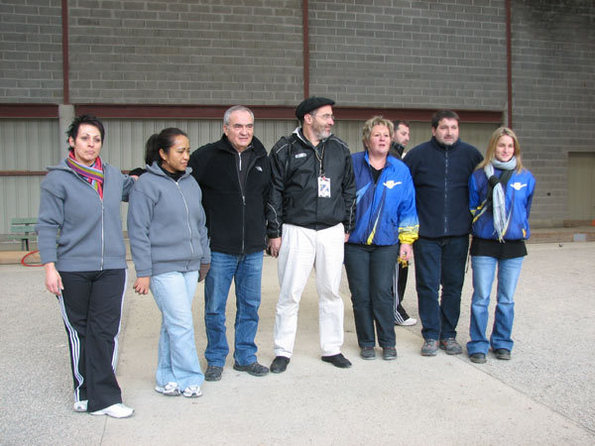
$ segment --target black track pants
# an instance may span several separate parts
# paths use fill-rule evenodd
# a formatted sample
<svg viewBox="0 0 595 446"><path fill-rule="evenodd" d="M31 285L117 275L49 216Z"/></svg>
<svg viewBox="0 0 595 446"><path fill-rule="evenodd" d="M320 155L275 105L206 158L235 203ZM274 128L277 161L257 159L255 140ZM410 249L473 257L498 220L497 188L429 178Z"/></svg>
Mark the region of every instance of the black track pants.
<svg viewBox="0 0 595 446"><path fill-rule="evenodd" d="M126 269L121 269L84 272L60 272L64 287L62 294L59 298L64 322L69 342L75 401L88 400L88 411L96 411L121 402L121 391L115 376L123 297L126 284Z"/></svg>

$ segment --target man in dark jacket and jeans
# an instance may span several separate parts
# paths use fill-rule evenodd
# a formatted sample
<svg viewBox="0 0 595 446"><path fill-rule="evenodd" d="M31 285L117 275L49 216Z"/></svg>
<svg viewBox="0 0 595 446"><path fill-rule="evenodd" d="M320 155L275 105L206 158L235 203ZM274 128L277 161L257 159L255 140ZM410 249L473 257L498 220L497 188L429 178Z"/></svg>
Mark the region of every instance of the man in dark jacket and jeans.
<svg viewBox="0 0 595 446"><path fill-rule="evenodd" d="M256 376L266 375L269 369L257 362L255 338L259 318L258 314L261 298L261 281L263 261L263 252L266 246L265 202L268 196L270 177L270 166L266 150L260 141L253 136L254 126L254 116L251 110L243 106L233 106L224 113L223 136L219 141L201 147L191 155L189 163L193 170L192 174L201 187L212 253L210 270L205 281L205 323L208 344L205 353L208 365L205 375L207 382L220 380L229 349L226 338L225 316L227 299L232 280L235 281L236 303L234 369Z"/></svg>
<svg viewBox="0 0 595 446"><path fill-rule="evenodd" d="M330 133L334 120L332 107L334 100L318 97L312 97L303 101L296 109L296 115L301 124L289 137L282 137L270 152L272 175L271 193L268 205L272 210L273 217L268 221L269 248L272 255L279 258L280 294L276 309L274 332L274 344L275 358L271 366L271 372L278 373L284 372L292 356L297 327L299 301L311 271L315 266L317 287L319 298L319 325L322 360L340 368L350 367L351 363L342 355L344 310L343 301L339 293L345 243L353 226L355 217L355 183L350 151L345 143Z"/></svg>
<svg viewBox="0 0 595 446"><path fill-rule="evenodd" d="M456 327L459 319L461 294L464 278L471 226L471 217L468 204L468 179L483 157L477 149L459 139L459 116L453 111L446 110L435 113L432 119L432 139L413 148L403 160L411 171L416 191L416 204L419 220L419 238L414 245L414 255L419 311L424 341L421 351L422 356L436 356L439 347L452 355L462 353L462 348L456 340ZM440 286L443 291L439 299Z"/></svg>

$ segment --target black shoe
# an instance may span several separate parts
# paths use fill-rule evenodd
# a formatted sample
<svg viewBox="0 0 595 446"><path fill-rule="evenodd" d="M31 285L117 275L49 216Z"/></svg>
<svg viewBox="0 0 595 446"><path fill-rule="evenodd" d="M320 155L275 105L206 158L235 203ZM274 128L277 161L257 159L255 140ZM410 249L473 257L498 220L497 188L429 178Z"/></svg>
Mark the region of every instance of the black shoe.
<svg viewBox="0 0 595 446"><path fill-rule="evenodd" d="M511 358L511 354L509 350L505 349L496 349L495 348L494 353L497 359L504 360L510 360Z"/></svg>
<svg viewBox="0 0 595 446"><path fill-rule="evenodd" d="M340 353L335 355L329 356L323 356L321 357L322 361L330 363L339 368L348 368L352 366L351 362L347 359Z"/></svg>
<svg viewBox="0 0 595 446"><path fill-rule="evenodd" d="M376 358L376 354L374 348L375 347L367 346L363 346L365 347L361 347L360 354L361 358L365 360L373 360Z"/></svg>
<svg viewBox="0 0 595 446"><path fill-rule="evenodd" d="M249 374L253 376L257 376L258 377L267 375L269 373L269 369L256 361L252 363L244 366L235 363L233 367L234 370L247 372Z"/></svg>
<svg viewBox="0 0 595 446"><path fill-rule="evenodd" d="M395 360L397 357L397 352L395 347L383 347L383 359L386 360Z"/></svg>
<svg viewBox="0 0 595 446"><path fill-rule="evenodd" d="M289 362L290 362L290 358L282 356L276 356L272 363L270 367L270 372L275 373L281 373L285 371Z"/></svg>
<svg viewBox="0 0 595 446"><path fill-rule="evenodd" d="M486 355L483 353L474 353L469 356L470 361L474 363L481 364L486 363Z"/></svg>
<svg viewBox="0 0 595 446"><path fill-rule="evenodd" d="M217 381L221 380L223 369L223 367L208 365L207 369L204 375L206 381Z"/></svg>
<svg viewBox="0 0 595 446"><path fill-rule="evenodd" d="M463 351L461 345L457 342L455 338L448 338L444 339L441 339L439 343L439 348L446 351L447 355L454 355L461 354Z"/></svg>

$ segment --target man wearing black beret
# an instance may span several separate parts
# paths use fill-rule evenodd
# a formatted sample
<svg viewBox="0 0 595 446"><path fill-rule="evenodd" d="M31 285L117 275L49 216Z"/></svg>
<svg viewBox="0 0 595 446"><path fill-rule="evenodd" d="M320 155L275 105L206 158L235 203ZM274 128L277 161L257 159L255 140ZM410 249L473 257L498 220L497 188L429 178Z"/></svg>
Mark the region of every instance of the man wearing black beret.
<svg viewBox="0 0 595 446"><path fill-rule="evenodd" d="M292 355L296 335L299 304L303 290L313 267L316 271L316 280L319 297L319 325L322 360L340 368L348 368L352 364L340 353L343 342L343 301L339 293L343 262L344 246L354 225L355 213L355 184L350 151L345 142L331 134L334 123L333 109L334 101L324 97L310 97L297 106L296 115L301 125L290 136L281 138L270 152L272 175L271 193L267 205L275 216L268 221L269 252L280 260L278 266L280 286L280 295L276 310L274 333L275 358L270 367L272 373L284 372Z"/></svg>

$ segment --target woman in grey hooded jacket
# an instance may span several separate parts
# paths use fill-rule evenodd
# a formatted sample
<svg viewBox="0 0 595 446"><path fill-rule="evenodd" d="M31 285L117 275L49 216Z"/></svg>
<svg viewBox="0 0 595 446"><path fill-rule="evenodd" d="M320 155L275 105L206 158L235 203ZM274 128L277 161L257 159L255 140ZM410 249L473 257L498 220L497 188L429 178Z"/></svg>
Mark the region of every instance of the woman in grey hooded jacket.
<svg viewBox="0 0 595 446"><path fill-rule="evenodd" d="M131 192L128 216L128 228L132 255L137 275L134 288L139 294L147 294L150 289L162 314L162 322L158 350L158 359L155 390L163 395L193 397L201 396L200 387L204 379L199 363L195 345L192 312L192 302L198 281L204 279L210 263L210 252L205 224L205 215L201 202L201 191L196 181L190 176L191 168L187 167L190 150L188 136L178 128L166 128L161 133L152 135L146 143L146 155L147 173L142 175Z"/></svg>
<svg viewBox="0 0 595 446"><path fill-rule="evenodd" d="M37 227L39 250L46 274L45 281L47 290L58 297L65 327L68 335L74 386L74 411L121 418L132 416L134 410L122 404L121 391L115 376L122 305L126 284L126 260L120 213L121 201L127 201L134 180L105 162L99 157L105 133L103 125L95 116L83 115L73 120L68 131L69 155L59 165L48 168L49 172L41 185L39 214Z"/></svg>

